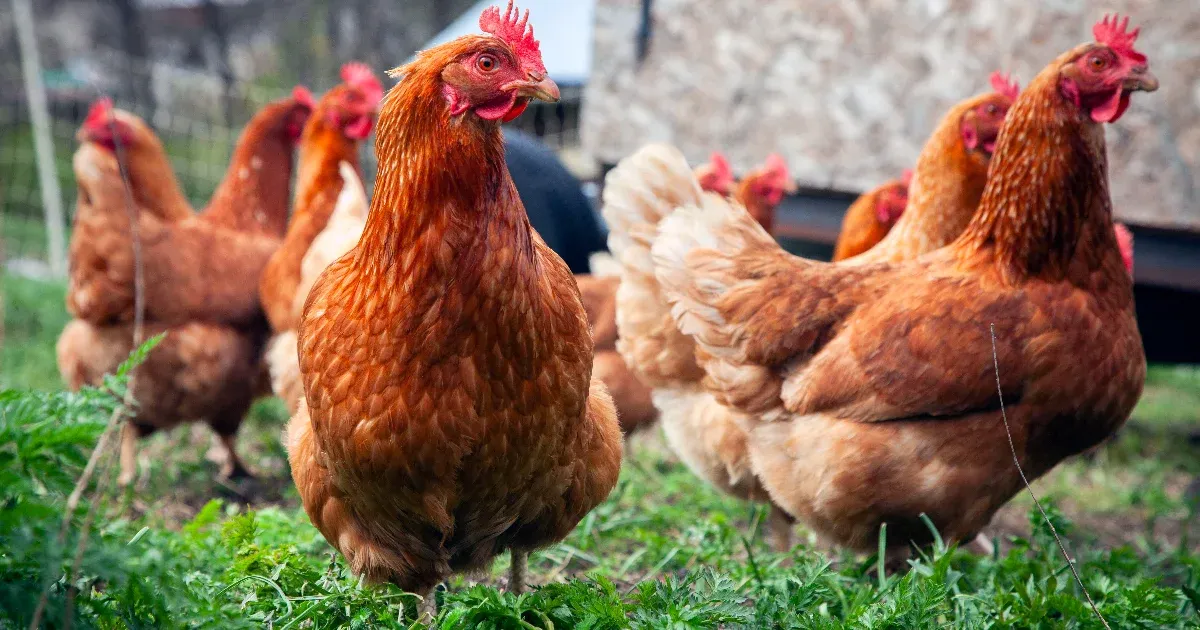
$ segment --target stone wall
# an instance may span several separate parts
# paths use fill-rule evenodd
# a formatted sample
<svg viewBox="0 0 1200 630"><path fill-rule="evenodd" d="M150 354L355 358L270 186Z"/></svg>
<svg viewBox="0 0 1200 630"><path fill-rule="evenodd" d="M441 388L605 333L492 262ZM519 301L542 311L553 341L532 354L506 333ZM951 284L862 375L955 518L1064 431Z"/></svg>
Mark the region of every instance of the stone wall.
<svg viewBox="0 0 1200 630"><path fill-rule="evenodd" d="M636 35L640 21L640 0L597 0L593 75L585 95L582 133L585 149L598 161L613 163L650 140L674 143L695 161L717 147L727 152L736 171L743 171L772 151L783 152L803 186L850 191L863 191L913 165L923 142L944 111L956 101L988 89L987 75L995 68L1013 72L1023 85L1060 52L1091 38L1090 27L1107 10L1129 11L1143 31L1138 44L1162 84L1157 93L1136 95L1127 114L1108 131L1112 187L1118 217L1135 223L1200 230L1200 38L1200 3L1186 2L1059 0L1054 2L971 0L655 0L649 54L640 65L635 62Z"/></svg>

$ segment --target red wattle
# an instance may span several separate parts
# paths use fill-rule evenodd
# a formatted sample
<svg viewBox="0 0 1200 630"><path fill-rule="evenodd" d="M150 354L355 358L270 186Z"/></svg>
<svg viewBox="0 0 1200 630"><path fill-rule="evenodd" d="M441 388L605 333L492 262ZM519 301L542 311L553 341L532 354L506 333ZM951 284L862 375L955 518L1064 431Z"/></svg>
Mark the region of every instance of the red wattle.
<svg viewBox="0 0 1200 630"><path fill-rule="evenodd" d="M1123 91L1119 89L1114 91L1111 97L1102 104L1092 109L1091 113L1091 117L1095 122L1102 123L1110 123L1115 121L1121 114L1123 110L1121 106Z"/></svg>
<svg viewBox="0 0 1200 630"><path fill-rule="evenodd" d="M529 102L527 99L521 99L511 108L507 114L502 118L503 122L510 122L520 116L525 111L528 106Z"/></svg>

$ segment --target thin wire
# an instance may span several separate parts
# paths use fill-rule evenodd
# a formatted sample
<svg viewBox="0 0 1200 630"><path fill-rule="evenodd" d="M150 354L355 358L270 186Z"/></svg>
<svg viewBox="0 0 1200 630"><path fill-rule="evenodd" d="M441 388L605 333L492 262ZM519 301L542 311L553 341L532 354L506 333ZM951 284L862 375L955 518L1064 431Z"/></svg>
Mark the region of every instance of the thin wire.
<svg viewBox="0 0 1200 630"><path fill-rule="evenodd" d="M138 224L138 213L134 203L125 161L124 147L116 130L114 114L110 112L108 123L114 139L114 147L124 190L126 210L130 222L134 272L134 318L133 341L135 347L140 347L144 336L144 286L142 252ZM58 544L64 543L71 520L103 454L107 449L109 437L117 427L126 430L121 421L131 415L134 403L133 396L138 369L130 371L122 401L113 411L84 469L67 501L64 517L58 536ZM94 518L94 503L85 518L75 556L67 582L72 583L88 541L88 533ZM43 590L29 627L34 630L39 627L47 605L53 582L49 582ZM69 625L74 597L67 597L66 618ZM101 485L93 497L93 502L105 488Z"/></svg>
<svg viewBox="0 0 1200 630"><path fill-rule="evenodd" d="M1064 558L1075 580L1083 592L1094 614L1100 619L1106 630L1111 630L1110 626L1099 610L1082 580L1061 538L1031 486L1021 465L1014 443L1004 404L998 362L998 354L996 348L995 323L989 324L997 388L1004 426L1014 463L1025 486L1034 503L1051 531Z"/></svg>

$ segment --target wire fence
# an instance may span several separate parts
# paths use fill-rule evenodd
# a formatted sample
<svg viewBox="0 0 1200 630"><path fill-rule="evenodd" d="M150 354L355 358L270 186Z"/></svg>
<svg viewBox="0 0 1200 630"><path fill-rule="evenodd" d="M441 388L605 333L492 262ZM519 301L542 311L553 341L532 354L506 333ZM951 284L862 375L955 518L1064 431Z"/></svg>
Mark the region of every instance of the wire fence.
<svg viewBox="0 0 1200 630"><path fill-rule="evenodd" d="M241 129L262 105L289 94L293 85L274 84L269 81L231 81L216 74L182 68L170 64L136 60L117 50L98 46L84 81L45 81L55 170L61 192L67 238L74 212L76 189L71 158L77 147L75 135L91 104L102 95L112 97L115 106L141 116L159 134L184 193L195 208L203 208L223 177ZM38 179L37 158L29 104L23 89L10 89L0 99L0 236L0 260L10 272L37 277L51 277L48 216ZM533 106L512 125L534 134L572 161L579 143L579 91L567 89L562 104ZM370 193L376 170L373 134L361 149L364 183ZM20 59L0 61L0 81L9 86L23 86ZM309 85L318 95L338 82L336 72Z"/></svg>

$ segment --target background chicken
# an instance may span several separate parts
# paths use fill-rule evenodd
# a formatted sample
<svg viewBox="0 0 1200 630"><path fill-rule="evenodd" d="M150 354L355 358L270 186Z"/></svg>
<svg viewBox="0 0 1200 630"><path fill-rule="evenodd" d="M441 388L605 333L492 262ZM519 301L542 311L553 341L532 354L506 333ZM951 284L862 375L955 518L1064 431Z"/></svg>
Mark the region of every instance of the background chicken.
<svg viewBox="0 0 1200 630"><path fill-rule="evenodd" d="M834 266L791 257L741 212L709 196L663 220L649 262L679 329L696 341L708 391L743 416L754 470L775 501L831 542L862 550L873 548L885 523L891 550L930 540L920 515L927 515L947 540L970 540L1023 484L1011 460L1007 426L1022 466L1031 479L1112 434L1127 418L1142 390L1146 365L1133 310L1131 285L1114 235L1102 123L1115 122L1128 106L1131 92L1158 88L1125 23L1109 17L1094 27L1096 42L1080 45L1052 62L1016 101L999 137L990 176L978 209L963 234L948 247L907 262ZM997 406L995 364L1007 411L1004 421ZM988 326L994 324L996 355Z"/></svg>
<svg viewBox="0 0 1200 630"><path fill-rule="evenodd" d="M884 238L905 210L912 174L911 170L906 170L901 178L887 182L859 196L845 213L832 258L834 262L855 256L868 250Z"/></svg>
<svg viewBox="0 0 1200 630"><path fill-rule="evenodd" d="M131 481L136 471L135 453L137 437L187 421L204 420L215 430L225 450L224 476L235 476L247 473L234 449L234 436L253 397L266 328L260 314L255 323L231 325L217 319L179 323L148 318L147 334L168 333L138 370L134 392L139 411L127 426L122 443L122 484ZM219 227L233 236L243 232L260 235L255 241L278 243L285 226L291 178L292 153L312 105L306 91L298 87L293 97L266 105L249 123L238 141L228 171L205 213L171 225L181 235ZM117 235L79 229L80 224L93 225L92 219L102 215L101 225L128 224L125 188L115 155L106 146L88 142L75 155L76 177L80 191L72 251L72 279L82 269L74 255L103 248L133 260L126 231ZM67 325L56 346L60 371L72 390L86 384L95 385L122 362L133 349L134 333L128 312L114 323L77 319ZM158 264L171 264L180 270L193 261L164 259L174 252L154 248L142 233L145 249L159 255L145 258L147 294ZM257 273L266 257L259 257L257 267L237 273ZM256 286L242 283L243 288L256 297ZM122 291L132 296L133 287L121 286ZM213 282L226 282L224 278L214 277Z"/></svg>
<svg viewBox="0 0 1200 630"><path fill-rule="evenodd" d="M909 185L906 209L882 240L865 254L849 258L857 263L907 260L947 245L959 236L976 211L987 180L989 166L999 132L1009 109L1019 93L1019 85L1007 76L994 71L990 78L993 91L958 103L943 117L922 150Z"/></svg>
<svg viewBox="0 0 1200 630"><path fill-rule="evenodd" d="M309 292L321 273L333 262L352 249L359 239L365 226L369 203L365 190L354 167L343 161L339 166L344 183L326 227L314 240L302 260L300 281L294 305L294 317L299 321ZM300 375L296 331L290 330L273 336L266 357L269 368L272 389L283 401L291 414L295 413L304 394Z"/></svg>
<svg viewBox="0 0 1200 630"><path fill-rule="evenodd" d="M161 141L153 130L139 117L129 112L115 108L111 99L106 97L94 102L75 137L81 143L91 143L115 154L119 145L134 201L145 212L167 221L183 219L193 215L193 210L180 186Z"/></svg>
<svg viewBox="0 0 1200 630"><path fill-rule="evenodd" d="M737 183L727 159L722 152L712 152L709 161L694 168L693 172L697 181L703 190L726 196L732 195Z"/></svg>
<svg viewBox="0 0 1200 630"><path fill-rule="evenodd" d="M263 308L274 331L278 333L294 329L297 322L293 310L301 275L301 263L313 240L326 226L342 186L343 179L338 167L343 161L358 171L360 143L369 136L383 91L381 82L366 65L352 62L343 66L341 72L342 82L322 96L304 129L300 140L299 163L294 209L283 244L272 257L261 277L260 292Z"/></svg>
<svg viewBox="0 0 1200 630"><path fill-rule="evenodd" d="M531 229L505 164L499 123L516 118L533 98L556 101L559 88L547 77L532 29L510 4L506 14L487 8L479 21L486 35L465 36L419 54L417 60L397 71L402 78L384 104L376 147L380 168L367 225L358 246L328 268L312 289L299 332L299 353L307 399L289 425L289 449L293 475L309 517L358 574L424 594L452 572L481 567L506 548L513 552L511 589L522 589L526 552L562 539L616 484L622 440L611 401L600 382L591 379L592 342L577 288L567 267Z"/></svg>

